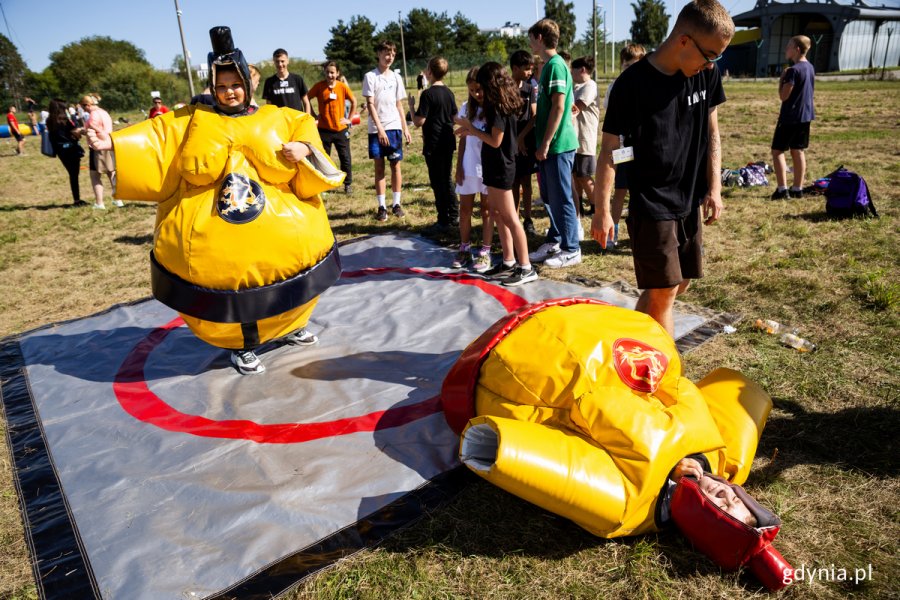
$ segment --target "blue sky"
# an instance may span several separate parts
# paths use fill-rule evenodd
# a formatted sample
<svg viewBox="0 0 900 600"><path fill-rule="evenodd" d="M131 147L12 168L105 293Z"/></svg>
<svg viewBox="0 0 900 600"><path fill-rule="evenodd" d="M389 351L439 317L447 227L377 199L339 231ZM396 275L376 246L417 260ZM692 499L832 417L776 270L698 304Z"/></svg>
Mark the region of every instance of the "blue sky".
<svg viewBox="0 0 900 600"><path fill-rule="evenodd" d="M217 25L229 25L232 29L236 43L251 63L270 58L273 49L284 46L294 58L323 59L323 47L330 37L329 30L340 19L347 20L354 15L366 15L380 28L410 6L421 6L436 12L462 13L482 28L500 27L506 21L519 22L526 28L536 20L535 0L505 1L464 0L411 3L406 0L355 0L306 2L261 0L238 2L234 0L179 0L187 44L194 64L204 61L209 48L208 29ZM101 35L131 42L144 51L148 60L158 68L169 68L175 56L182 52L173 0L90 0L83 2L48 0L0 0L5 21L0 20L0 32L10 38L31 70L40 71L49 64L49 55L66 44L88 36ZM633 11L628 0L615 0L615 40L627 38ZM578 36L585 31L593 0L574 0ZM756 0L722 0L732 14L750 10ZM685 4L685 0L665 0L668 14L673 15ZM604 0L597 3L607 10L608 22L612 24L613 0ZM312 11L304 10L303 6L315 6ZM539 10L543 12L543 0L539 0Z"/></svg>

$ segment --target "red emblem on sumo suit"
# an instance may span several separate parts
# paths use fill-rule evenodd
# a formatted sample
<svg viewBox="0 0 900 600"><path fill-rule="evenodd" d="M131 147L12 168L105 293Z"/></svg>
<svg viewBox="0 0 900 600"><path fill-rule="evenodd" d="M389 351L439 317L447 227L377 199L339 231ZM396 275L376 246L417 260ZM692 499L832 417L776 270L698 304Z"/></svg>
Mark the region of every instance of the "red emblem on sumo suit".
<svg viewBox="0 0 900 600"><path fill-rule="evenodd" d="M624 383L633 389L642 392L655 392L668 367L668 359L664 353L642 342L633 339L619 338L613 345L613 360L617 373Z"/></svg>

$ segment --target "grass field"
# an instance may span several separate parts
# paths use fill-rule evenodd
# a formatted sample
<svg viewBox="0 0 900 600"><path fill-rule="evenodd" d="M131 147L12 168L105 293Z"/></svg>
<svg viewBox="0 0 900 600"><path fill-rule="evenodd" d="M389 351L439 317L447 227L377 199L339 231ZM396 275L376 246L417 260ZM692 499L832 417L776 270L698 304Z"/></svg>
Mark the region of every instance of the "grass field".
<svg viewBox="0 0 900 600"><path fill-rule="evenodd" d="M683 298L686 302L745 315L735 334L718 336L685 357L686 374L695 381L717 366L735 367L770 392L775 404L746 488L785 521L776 545L794 567L854 570L871 566L871 579L857 583L819 579L798 583L783 593L785 598L900 598L900 450L896 444L900 425L898 216L900 201L900 82L819 82L808 162L810 179L824 176L841 163L866 176L881 219L838 221L826 219L822 197L776 202L766 199L772 188L726 190L724 218L706 231L706 274ZM610 541L595 538L573 525L478 481L448 504L376 549L356 554L306 582L289 598L723 598L764 596L750 576L722 573L674 532ZM92 314L113 304L149 296L148 252L151 246L155 207L137 203L102 211L72 209L66 176L60 162L40 156L38 138L29 138L25 157L15 157L13 142L0 139L0 338L48 323ZM420 233L435 220L418 133L403 164L405 220L374 221L373 172L364 150L365 128L354 130L355 194L329 194L325 200L338 239L397 229ZM733 82L726 84L727 103L719 109L725 167L736 168L754 160L770 160L768 147L779 107L773 83ZM35 598L35 593L5 442L0 458L0 598ZM542 272L545 277L634 281L628 248L605 253L591 240L583 244L584 263L564 272ZM757 316L795 325L820 348L813 354L799 354L751 327ZM82 173L82 196L90 201L87 171ZM539 210L538 231L548 223Z"/></svg>

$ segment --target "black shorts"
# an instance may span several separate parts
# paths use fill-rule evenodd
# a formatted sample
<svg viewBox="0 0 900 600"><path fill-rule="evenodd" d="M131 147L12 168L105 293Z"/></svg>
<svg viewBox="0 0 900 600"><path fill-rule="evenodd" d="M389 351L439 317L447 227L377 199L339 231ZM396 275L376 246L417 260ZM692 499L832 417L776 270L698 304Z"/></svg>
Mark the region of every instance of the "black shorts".
<svg viewBox="0 0 900 600"><path fill-rule="evenodd" d="M573 166L573 173L575 177L580 178L593 177L596 170L596 155L577 154L576 152L574 159Z"/></svg>
<svg viewBox="0 0 900 600"><path fill-rule="evenodd" d="M503 173L496 175L491 175L485 174L482 181L484 186L491 187L503 190L512 190L515 179L513 175Z"/></svg>
<svg viewBox="0 0 900 600"><path fill-rule="evenodd" d="M626 221L629 236L631 240L633 259L638 289L672 288L680 284L685 280L701 278L703 274L702 265L703 250L700 211L699 207L683 219L657 221L647 218L636 217L630 214Z"/></svg>
<svg viewBox="0 0 900 600"><path fill-rule="evenodd" d="M625 163L622 163L616 166L615 172L614 189L628 189L629 186L628 181L628 172L630 168L630 161Z"/></svg>
<svg viewBox="0 0 900 600"><path fill-rule="evenodd" d="M535 150L529 148L527 154L517 154L515 160L515 178L517 181L525 179L537 171L537 167L535 157Z"/></svg>
<svg viewBox="0 0 900 600"><path fill-rule="evenodd" d="M11 136L15 138L17 142L21 142L24 138L21 134L15 131L10 128L9 131Z"/></svg>
<svg viewBox="0 0 900 600"><path fill-rule="evenodd" d="M803 123L787 124L777 123L770 149L783 152L792 149L804 149L808 147L809 143L810 121Z"/></svg>

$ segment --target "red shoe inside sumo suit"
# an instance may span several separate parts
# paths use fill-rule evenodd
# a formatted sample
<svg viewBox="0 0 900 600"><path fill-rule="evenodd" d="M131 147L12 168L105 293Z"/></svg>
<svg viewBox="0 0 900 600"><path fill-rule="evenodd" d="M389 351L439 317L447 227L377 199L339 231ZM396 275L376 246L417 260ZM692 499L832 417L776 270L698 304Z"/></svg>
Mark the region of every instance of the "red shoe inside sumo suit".
<svg viewBox="0 0 900 600"><path fill-rule="evenodd" d="M609 538L653 532L672 521L699 550L728 571L747 566L765 586L776 591L791 582L792 569L771 544L780 527L780 519L753 500L739 485L747 479L760 436L772 405L770 397L757 385L731 369L716 369L696 385L682 375L682 363L672 338L650 316L585 298L567 298L530 305L500 320L469 346L445 378L441 396L448 423L461 435L460 454L462 462L479 475L511 493L569 519L597 536Z"/></svg>

